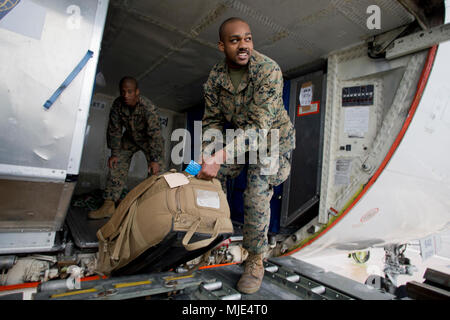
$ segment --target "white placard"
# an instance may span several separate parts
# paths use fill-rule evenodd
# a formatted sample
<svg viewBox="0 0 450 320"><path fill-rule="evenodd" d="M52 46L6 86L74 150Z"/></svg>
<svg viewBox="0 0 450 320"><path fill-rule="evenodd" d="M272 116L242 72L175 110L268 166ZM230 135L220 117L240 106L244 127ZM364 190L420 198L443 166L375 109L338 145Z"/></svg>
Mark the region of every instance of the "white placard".
<svg viewBox="0 0 450 320"><path fill-rule="evenodd" d="M423 262L424 261L435 255L436 251L434 237L430 236L419 240L420 244L420 253L422 257Z"/></svg>
<svg viewBox="0 0 450 320"><path fill-rule="evenodd" d="M335 185L346 185L350 183L351 162L353 160L349 159L337 159L335 165Z"/></svg>
<svg viewBox="0 0 450 320"><path fill-rule="evenodd" d="M220 200L218 192L205 190L196 189L196 201L198 206L199 206L218 209L220 208Z"/></svg>
<svg viewBox="0 0 450 320"><path fill-rule="evenodd" d="M302 85L300 92L299 99L299 101L301 106L307 106L311 104L313 96L313 85L310 83Z"/></svg>
<svg viewBox="0 0 450 320"><path fill-rule="evenodd" d="M367 131L368 133L369 127L369 123L370 111L369 107L345 107L344 110L345 114L344 127L344 132L348 134L349 137L358 137L362 138Z"/></svg>

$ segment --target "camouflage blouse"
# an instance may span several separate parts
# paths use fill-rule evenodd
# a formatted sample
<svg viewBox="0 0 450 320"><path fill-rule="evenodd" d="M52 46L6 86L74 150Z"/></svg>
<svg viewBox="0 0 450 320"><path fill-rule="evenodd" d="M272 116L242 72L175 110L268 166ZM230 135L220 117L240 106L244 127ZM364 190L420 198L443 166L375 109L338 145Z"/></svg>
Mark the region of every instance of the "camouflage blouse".
<svg viewBox="0 0 450 320"><path fill-rule="evenodd" d="M248 70L244 75L237 90L235 91L228 72L228 67L225 60L215 65L210 72L208 80L204 85L205 111L202 121L202 128L203 134L209 129L217 129L223 132L225 123L229 122L234 129L241 129L245 132L250 129L256 130L265 129L279 129L279 154L285 154L295 148L295 130L283 104L283 79L281 69L275 61L254 50L248 65ZM236 144L233 153L234 158L248 151L251 144L247 135L242 136L236 135L233 144L238 139L244 139L244 143ZM269 148L271 143L270 132L267 140ZM261 147L259 141L257 148Z"/></svg>
<svg viewBox="0 0 450 320"><path fill-rule="evenodd" d="M163 151L163 139L161 133L159 115L157 114L156 107L151 101L141 96L137 104L134 108L129 107L123 103L122 98L118 97L113 103L110 113L107 134L107 144L111 151L111 156L117 156L121 149L128 150L143 150L148 162L156 162L161 159ZM125 127L125 132L122 131Z"/></svg>

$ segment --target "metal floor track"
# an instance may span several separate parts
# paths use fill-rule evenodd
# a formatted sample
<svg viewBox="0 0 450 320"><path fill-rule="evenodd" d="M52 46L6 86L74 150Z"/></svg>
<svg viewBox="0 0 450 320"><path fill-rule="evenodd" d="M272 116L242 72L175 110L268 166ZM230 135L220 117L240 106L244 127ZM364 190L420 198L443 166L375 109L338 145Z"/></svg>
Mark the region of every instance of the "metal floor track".
<svg viewBox="0 0 450 320"><path fill-rule="evenodd" d="M81 288L77 290L62 290L40 291L33 297L37 300L116 300L139 299L164 300L170 299L177 300L392 300L396 297L360 283L330 272L325 272L317 267L290 257L281 258L272 258L265 262L265 276L260 290L254 294L241 294L235 288L243 269L242 265L229 265L199 270L191 274L169 272L107 278L81 282Z"/></svg>

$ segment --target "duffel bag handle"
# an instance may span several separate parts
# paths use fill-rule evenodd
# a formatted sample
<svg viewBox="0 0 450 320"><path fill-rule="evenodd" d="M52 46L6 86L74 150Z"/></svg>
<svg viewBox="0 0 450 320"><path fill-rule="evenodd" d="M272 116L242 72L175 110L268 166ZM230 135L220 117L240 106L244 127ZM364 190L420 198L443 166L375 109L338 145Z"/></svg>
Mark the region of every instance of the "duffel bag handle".
<svg viewBox="0 0 450 320"><path fill-rule="evenodd" d="M189 243L189 242L199 226L201 221L201 217L196 221L194 222L187 232L182 241L183 246L187 249L185 250L191 251L205 247L212 243L217 237L219 233L219 219L216 219L214 228L213 233L210 238L198 241L193 243Z"/></svg>

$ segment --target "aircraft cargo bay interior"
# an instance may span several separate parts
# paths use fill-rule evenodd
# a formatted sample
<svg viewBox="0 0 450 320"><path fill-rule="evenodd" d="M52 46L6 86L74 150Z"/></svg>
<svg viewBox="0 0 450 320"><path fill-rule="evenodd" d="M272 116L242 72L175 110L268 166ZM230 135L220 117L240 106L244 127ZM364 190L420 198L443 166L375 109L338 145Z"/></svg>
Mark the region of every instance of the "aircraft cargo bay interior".
<svg viewBox="0 0 450 320"><path fill-rule="evenodd" d="M0 65L0 188L0 298L33 286L29 297L25 289L20 297L41 300L74 299L137 299L147 297L189 299L341 299L449 299L448 266L440 270L416 268L408 253L425 261L437 256L449 258L448 232L450 224L450 164L447 160L450 137L450 85L448 79L450 46L449 1L389 0L303 0L299 1L195 0L144 1L140 0L0 0L0 58L8 62ZM250 130L255 123L285 124L265 137L265 152L275 145L283 151L276 163L275 181L285 169L287 173L276 183L268 178L266 199L254 192L260 184L252 158ZM244 163L234 175L220 171L214 180L203 179L208 162L200 163L203 146L235 146L230 153L238 154L240 130L244 129ZM376 274L348 280L348 271L338 275L309 262L328 263L320 257L341 255L359 266L367 263L371 254L384 259ZM240 275L256 254L263 257L260 291L251 295L235 287ZM253 253L248 216L256 209L266 212L264 253ZM95 217L110 200L105 195L120 178L124 186L115 191L111 212ZM112 173L119 157L117 145L129 155L124 173ZM218 128L223 141L207 135L204 127ZM145 122L124 123L123 117L138 118L142 113L149 117ZM160 237L136 254L151 232ZM424 282L406 280L420 269ZM144 126L151 139L139 141ZM166 221L161 212L166 209L174 214ZM143 217L149 211L156 216L148 223ZM237 83L233 69L244 73ZM229 31L247 30L244 37ZM236 57L231 58L231 49L239 47ZM273 68L259 79L265 68Z"/></svg>

